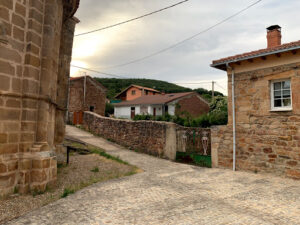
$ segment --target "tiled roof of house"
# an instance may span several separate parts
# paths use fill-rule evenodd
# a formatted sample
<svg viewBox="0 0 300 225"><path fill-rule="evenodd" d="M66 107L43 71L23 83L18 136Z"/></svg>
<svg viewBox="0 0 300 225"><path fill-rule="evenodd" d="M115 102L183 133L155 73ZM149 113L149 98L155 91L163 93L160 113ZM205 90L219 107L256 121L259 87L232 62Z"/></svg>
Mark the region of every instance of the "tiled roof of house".
<svg viewBox="0 0 300 225"><path fill-rule="evenodd" d="M273 54L280 53L293 50L300 49L300 40L298 41L292 42L280 45L275 47L262 49L232 56L213 61L211 66L214 67L218 67L227 63L236 62L248 59L264 56Z"/></svg>
<svg viewBox="0 0 300 225"><path fill-rule="evenodd" d="M150 88L137 85L131 84L133 85L131 85L125 89L123 90L115 96L115 98L119 98L117 97L119 96L128 90L129 88L134 87L135 87L142 90L142 89L158 93L160 93L160 91Z"/></svg>
<svg viewBox="0 0 300 225"><path fill-rule="evenodd" d="M119 103L113 105L117 106L121 106L140 105L148 105L161 104L165 104L171 102L180 98L188 96L188 95L197 94L196 92L186 92L184 93L175 93L160 95L146 95L135 99L130 101L126 101Z"/></svg>
<svg viewBox="0 0 300 225"><path fill-rule="evenodd" d="M101 83L89 76L86 76L86 78L90 80L94 85L96 85L102 89L106 91L107 89L106 87L101 84ZM74 81L82 79L84 79L85 76L80 76L78 77L70 77L70 81Z"/></svg>

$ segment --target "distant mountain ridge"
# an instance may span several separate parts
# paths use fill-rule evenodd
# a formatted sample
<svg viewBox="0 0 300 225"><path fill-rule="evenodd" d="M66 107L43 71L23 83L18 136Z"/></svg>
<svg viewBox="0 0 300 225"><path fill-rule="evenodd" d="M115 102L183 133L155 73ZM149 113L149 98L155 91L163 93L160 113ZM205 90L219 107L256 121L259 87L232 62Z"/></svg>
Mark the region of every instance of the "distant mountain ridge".
<svg viewBox="0 0 300 225"><path fill-rule="evenodd" d="M149 79L128 79L106 78L96 78L95 76L94 80L95 79L108 89L107 94L107 98L112 100L119 93L126 88L132 84L138 85L146 87L155 89L162 92L169 93L175 93L186 92L195 91L202 95L206 100L210 101L211 97L211 91L202 88L194 89L184 87L171 83L165 81ZM216 97L217 96L219 95L223 96L223 94L219 92L215 92Z"/></svg>

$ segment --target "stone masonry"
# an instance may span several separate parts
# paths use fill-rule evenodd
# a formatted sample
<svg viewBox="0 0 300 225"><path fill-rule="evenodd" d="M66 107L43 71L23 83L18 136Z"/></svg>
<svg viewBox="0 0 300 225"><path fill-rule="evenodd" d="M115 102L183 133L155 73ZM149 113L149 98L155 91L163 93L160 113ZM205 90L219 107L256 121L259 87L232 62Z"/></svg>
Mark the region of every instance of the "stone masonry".
<svg viewBox="0 0 300 225"><path fill-rule="evenodd" d="M15 191L22 193L30 191L44 191L47 184L55 183L57 171L55 149L61 146L65 130L65 117L67 102L68 78L75 25L78 21L73 16L79 5L79 0L0 0L0 7L0 197Z"/></svg>
<svg viewBox="0 0 300 225"><path fill-rule="evenodd" d="M70 81L69 107L68 108L69 112L88 111L93 107L94 112L100 115L104 116L105 112L106 98L106 93L107 89L100 83L95 80L89 76L84 77L79 77L71 78Z"/></svg>
<svg viewBox="0 0 300 225"><path fill-rule="evenodd" d="M293 178L300 178L300 99L299 95L300 85L300 63L294 63L292 64L280 65L272 67L237 73L235 75L236 117L237 129L237 140L236 167L239 170L248 170L260 172L268 172ZM228 92L229 126L212 127L212 155L216 155L213 159L213 167L232 168L233 157L232 154L232 122L231 71L228 71ZM270 81L283 79L284 78L290 78L292 86L292 97L293 111L276 112L270 111ZM292 53L287 53L291 56L300 58ZM287 57L283 54L281 58Z"/></svg>
<svg viewBox="0 0 300 225"><path fill-rule="evenodd" d="M208 155L210 152L210 129L194 128L186 128L170 122L148 121L135 121L103 117L91 112L84 112L83 125L84 129L89 131L95 134L137 151L156 156L173 160L175 160L177 151L187 152L188 146L186 135L186 132L191 132L195 131L197 135L201 134L205 131L208 135L209 139L208 148L209 146ZM198 143L200 153L203 153L202 144Z"/></svg>

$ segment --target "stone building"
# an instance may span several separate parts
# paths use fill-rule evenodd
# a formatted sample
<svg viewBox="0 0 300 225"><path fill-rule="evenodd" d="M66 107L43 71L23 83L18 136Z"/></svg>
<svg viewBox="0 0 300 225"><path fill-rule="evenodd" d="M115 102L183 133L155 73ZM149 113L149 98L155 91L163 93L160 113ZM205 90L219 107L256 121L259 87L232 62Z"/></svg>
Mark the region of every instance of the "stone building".
<svg viewBox="0 0 300 225"><path fill-rule="evenodd" d="M70 122L74 124L82 124L82 116L84 111L89 111L94 112L102 116L106 115L105 114L106 98L106 93L107 89L100 83L94 79L89 76L84 76L80 77L75 77L70 79L70 85L69 102L68 106Z"/></svg>
<svg viewBox="0 0 300 225"><path fill-rule="evenodd" d="M281 44L281 28L277 25L267 28L267 48L222 59L213 61L212 67L226 71L228 78L228 107L229 120L227 126L212 128L212 150L213 166L218 167L231 168L241 170L249 170L257 172L269 172L280 175L295 178L300 178L300 62L300 41L293 42L285 44Z"/></svg>
<svg viewBox="0 0 300 225"><path fill-rule="evenodd" d="M21 193L32 191L44 191L47 185L56 181L57 167L55 150L61 147L65 131L65 118L67 105L68 79L71 57L75 24L79 21L73 16L79 5L79 0L32 0L28 1L12 0L0 0L0 7L0 197L17 190Z"/></svg>

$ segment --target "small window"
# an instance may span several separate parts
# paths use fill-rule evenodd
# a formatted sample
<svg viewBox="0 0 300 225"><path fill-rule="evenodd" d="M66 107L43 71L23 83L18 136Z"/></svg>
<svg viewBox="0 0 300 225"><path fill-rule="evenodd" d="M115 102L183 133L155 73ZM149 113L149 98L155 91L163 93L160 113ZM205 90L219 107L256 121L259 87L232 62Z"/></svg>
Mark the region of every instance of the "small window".
<svg viewBox="0 0 300 225"><path fill-rule="evenodd" d="M292 100L291 95L292 97L291 88L291 84L290 80L282 80L278 81L272 81L271 86L271 100L272 102L271 109L276 111L277 110L281 111L282 110L291 110L292 108Z"/></svg>
<svg viewBox="0 0 300 225"><path fill-rule="evenodd" d="M90 110L88 111L93 112L94 112L95 107L94 106L90 106Z"/></svg>
<svg viewBox="0 0 300 225"><path fill-rule="evenodd" d="M145 93L147 96L149 92L148 91L147 89L145 92Z"/></svg>
<svg viewBox="0 0 300 225"><path fill-rule="evenodd" d="M134 95L136 94L136 91L134 90L132 90L131 94Z"/></svg>

